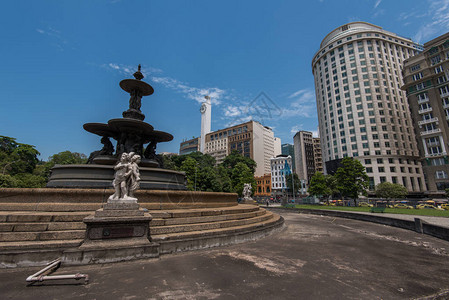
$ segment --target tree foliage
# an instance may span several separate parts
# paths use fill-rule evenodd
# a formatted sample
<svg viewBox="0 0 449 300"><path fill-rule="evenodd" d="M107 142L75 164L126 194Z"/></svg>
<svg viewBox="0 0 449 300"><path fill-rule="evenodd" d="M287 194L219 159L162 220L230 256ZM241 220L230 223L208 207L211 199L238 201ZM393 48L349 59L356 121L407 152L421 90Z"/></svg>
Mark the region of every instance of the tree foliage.
<svg viewBox="0 0 449 300"><path fill-rule="evenodd" d="M38 157L39 153L34 146L17 142L15 138L0 136L0 187L9 188L33 188L44 187L47 181L50 170L55 164L80 164L85 163L87 159L85 155L68 151L61 152L50 157L48 162L39 161Z"/></svg>
<svg viewBox="0 0 449 300"><path fill-rule="evenodd" d="M34 146L16 142L15 138L0 136L0 187L8 188L21 187L40 187L45 186L46 179L38 174L33 173L39 161L38 156L40 153L36 150Z"/></svg>
<svg viewBox="0 0 449 300"><path fill-rule="evenodd" d="M235 192L241 195L243 190L244 183L251 183L254 192L256 186L256 182L254 178L254 171L257 164L251 159L243 156L236 151L226 157L223 163L216 165L215 160L212 156L199 152L195 152L185 155L164 156L164 166L174 170L182 171L186 173L187 183L188 190L223 192Z"/></svg>
<svg viewBox="0 0 449 300"><path fill-rule="evenodd" d="M347 157L342 160L342 166L338 168L335 174L336 181L336 185L342 196L351 197L355 202L359 195L360 194L366 194L366 191L369 186L369 179L366 173L365 168L358 160L348 157Z"/></svg>
<svg viewBox="0 0 449 300"><path fill-rule="evenodd" d="M388 182L384 182L377 185L376 184L375 190L376 196L381 198L390 199L404 198L407 194L408 192L406 188L402 185Z"/></svg>
<svg viewBox="0 0 449 300"><path fill-rule="evenodd" d="M288 194L293 195L293 188L295 192L295 195L298 194L298 191L301 187L300 181L298 176L296 173L292 173L292 174L285 175L285 177L287 189ZM292 175L293 177L293 183L292 180Z"/></svg>
<svg viewBox="0 0 449 300"><path fill-rule="evenodd" d="M230 169L233 169L238 163L242 163L246 164L249 169L250 169L252 173L254 173L257 165L255 161L250 158L246 157L242 155L237 151L233 150L224 160L222 163L223 167Z"/></svg>
<svg viewBox="0 0 449 300"><path fill-rule="evenodd" d="M311 195L319 197L326 196L330 195L332 193L331 189L328 185L328 183L326 179L326 176L319 172L316 172L311 179L308 189L308 193Z"/></svg>
<svg viewBox="0 0 449 300"><path fill-rule="evenodd" d="M0 136L0 166L2 174L6 174L13 175L21 173L32 173L37 164L39 160L37 157L40 153L36 150L34 146L26 144L18 143L15 138L8 137L4 136Z"/></svg>

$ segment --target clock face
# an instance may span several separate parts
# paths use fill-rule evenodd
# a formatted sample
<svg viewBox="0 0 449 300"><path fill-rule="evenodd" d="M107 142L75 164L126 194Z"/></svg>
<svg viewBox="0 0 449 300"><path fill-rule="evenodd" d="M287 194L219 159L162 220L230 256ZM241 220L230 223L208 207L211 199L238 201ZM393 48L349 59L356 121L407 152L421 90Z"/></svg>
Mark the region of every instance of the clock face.
<svg viewBox="0 0 449 300"><path fill-rule="evenodd" d="M200 109L201 114L202 113L206 112L206 108L207 110L206 104L203 103Z"/></svg>

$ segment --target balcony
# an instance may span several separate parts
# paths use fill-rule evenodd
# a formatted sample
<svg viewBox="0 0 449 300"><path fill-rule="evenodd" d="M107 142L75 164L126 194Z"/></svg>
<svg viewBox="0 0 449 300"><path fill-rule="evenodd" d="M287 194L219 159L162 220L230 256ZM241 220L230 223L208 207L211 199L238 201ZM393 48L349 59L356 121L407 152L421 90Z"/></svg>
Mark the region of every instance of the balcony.
<svg viewBox="0 0 449 300"><path fill-rule="evenodd" d="M449 108L449 103L445 103L447 104L443 104L443 107L444 109Z"/></svg>
<svg viewBox="0 0 449 300"><path fill-rule="evenodd" d="M430 108L423 109L418 111L419 114L422 114L427 113L432 111L432 107L428 107Z"/></svg>
<svg viewBox="0 0 449 300"><path fill-rule="evenodd" d="M442 129L438 128L436 129L425 131L420 132L420 135L423 136L432 134L439 133L442 131L440 130Z"/></svg>
<svg viewBox="0 0 449 300"><path fill-rule="evenodd" d="M425 155L426 158L435 157L442 156L446 156L447 154L446 152L442 152L440 153L429 153Z"/></svg>
<svg viewBox="0 0 449 300"><path fill-rule="evenodd" d="M445 92L440 94L441 98L448 97L449 96L449 92Z"/></svg>
<svg viewBox="0 0 449 300"><path fill-rule="evenodd" d="M418 104L421 104L429 101L429 98L425 97L426 98L419 98L418 100Z"/></svg>
<svg viewBox="0 0 449 300"><path fill-rule="evenodd" d="M431 123L436 122L438 121L438 117L433 117L435 118L432 118L424 120L418 122L418 125L421 126L421 125Z"/></svg>

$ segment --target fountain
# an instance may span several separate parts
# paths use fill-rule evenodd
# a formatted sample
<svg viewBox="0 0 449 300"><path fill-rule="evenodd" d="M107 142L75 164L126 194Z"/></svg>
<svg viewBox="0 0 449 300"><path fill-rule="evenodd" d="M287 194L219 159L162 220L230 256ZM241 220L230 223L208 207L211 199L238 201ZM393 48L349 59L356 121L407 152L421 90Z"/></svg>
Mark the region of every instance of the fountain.
<svg viewBox="0 0 449 300"><path fill-rule="evenodd" d="M114 175L113 166L122 154L132 152L141 156L141 189L176 190L186 190L184 173L164 169L161 157L156 154L157 143L172 141L173 136L166 132L154 130L153 126L143 121L146 116L140 111L142 97L151 95L154 91L153 87L142 80L144 78L139 64L138 71L133 74L136 79L125 79L120 82L120 87L130 94L129 109L122 113L123 118L110 119L107 123L87 123L82 126L86 131L100 136L103 148L90 154L87 165L56 165L52 170L47 187L58 188L109 188ZM110 138L116 140L115 154Z"/></svg>
<svg viewBox="0 0 449 300"><path fill-rule="evenodd" d="M263 237L282 227L283 218L258 206L250 198L250 185L246 185L245 204L237 204L237 193L186 191L185 173L164 169L162 161L156 153L157 143L172 141L173 136L165 132L154 130L153 126L144 122L145 116L140 110L142 97L151 95L154 91L150 85L144 82L140 66L133 79L126 79L120 82L121 88L130 94L129 109L123 112L123 118L112 119L105 123L85 123L84 129L101 137L102 149L90 153L88 164L72 165L57 165L52 168L47 188L20 188L0 189L0 206L3 230L0 234L0 268L20 266L44 265L57 259L65 264L79 264L104 263L155 257L166 254L238 243ZM115 148L111 139L116 141Z"/></svg>

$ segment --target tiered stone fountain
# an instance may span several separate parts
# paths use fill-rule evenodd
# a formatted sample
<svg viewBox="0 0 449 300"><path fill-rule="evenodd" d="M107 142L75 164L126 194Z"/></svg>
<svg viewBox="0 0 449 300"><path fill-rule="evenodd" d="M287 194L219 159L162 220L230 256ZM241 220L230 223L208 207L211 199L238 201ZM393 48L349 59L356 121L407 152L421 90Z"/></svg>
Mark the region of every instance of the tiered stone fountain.
<svg viewBox="0 0 449 300"><path fill-rule="evenodd" d="M143 121L146 116L140 111L142 97L151 95L154 91L153 87L142 80L144 77L138 66L138 71L134 73L135 79L125 79L120 82L120 87L130 94L129 109L122 113L123 117L109 120L107 124L101 123L87 123L83 125L84 129L89 132L101 136L101 142L104 146L101 150L92 152L86 165L56 165L52 170L47 187L62 188L110 188L114 173L113 167L122 153L134 152L142 157L141 165L141 189L176 190L186 190L184 173L163 169L160 157L156 153L157 143L172 141L173 136L166 132L154 130L153 126ZM116 140L115 152L110 139Z"/></svg>

